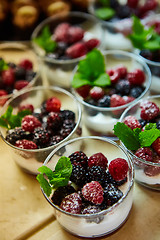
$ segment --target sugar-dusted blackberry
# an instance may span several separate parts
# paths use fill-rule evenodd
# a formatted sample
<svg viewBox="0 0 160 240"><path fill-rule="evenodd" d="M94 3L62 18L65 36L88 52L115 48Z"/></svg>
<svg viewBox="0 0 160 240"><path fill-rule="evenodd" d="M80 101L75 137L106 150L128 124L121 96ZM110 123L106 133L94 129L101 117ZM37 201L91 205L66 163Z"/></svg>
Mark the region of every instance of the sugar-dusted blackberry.
<svg viewBox="0 0 160 240"><path fill-rule="evenodd" d="M137 98L141 95L144 90L144 87L142 86L136 86L132 88L130 92L130 95L135 98Z"/></svg>
<svg viewBox="0 0 160 240"><path fill-rule="evenodd" d="M61 117L59 113L55 112L50 112L48 115L47 119L48 127L54 130L54 129L59 130L61 127L63 122Z"/></svg>
<svg viewBox="0 0 160 240"><path fill-rule="evenodd" d="M106 171L104 170L105 169L99 166L93 166L90 168L88 168L88 171L86 175L87 178L87 182L94 181L98 181L102 186L104 182L105 182L106 176Z"/></svg>
<svg viewBox="0 0 160 240"><path fill-rule="evenodd" d="M120 96L129 95L130 91L130 82L127 80L123 80L125 79L118 81L115 85L116 93L122 95Z"/></svg>
<svg viewBox="0 0 160 240"><path fill-rule="evenodd" d="M98 106L101 107L109 107L110 105L110 96L106 95L105 95L100 99L98 101Z"/></svg>
<svg viewBox="0 0 160 240"><path fill-rule="evenodd" d="M25 139L30 140L32 137L32 133L29 132L24 130L20 127L17 127L13 129L7 131L6 138L7 141L14 145L17 140Z"/></svg>
<svg viewBox="0 0 160 240"><path fill-rule="evenodd" d="M72 173L70 179L72 182L81 187L86 183L86 172L85 168L79 165L74 165L73 163L72 168Z"/></svg>
<svg viewBox="0 0 160 240"><path fill-rule="evenodd" d="M75 119L75 113L73 111L69 110L62 110L60 111L60 115L61 115L63 119L72 120L74 121Z"/></svg>
<svg viewBox="0 0 160 240"><path fill-rule="evenodd" d="M43 148L46 147L49 142L49 135L47 131L48 130L46 130L42 127L37 127L39 128L35 128L33 134L33 140L39 148Z"/></svg>
<svg viewBox="0 0 160 240"><path fill-rule="evenodd" d="M111 206L117 202L118 202L118 201L123 195L122 191L120 190L115 186L112 183L108 184L106 187L105 185L103 192L104 190L104 202L105 202L107 206Z"/></svg>
<svg viewBox="0 0 160 240"><path fill-rule="evenodd" d="M66 186L60 187L55 190L51 198L51 199L54 204L59 206L61 203L64 197L68 196L66 195L70 195L70 194L75 192L75 190L72 186L68 185Z"/></svg>
<svg viewBox="0 0 160 240"><path fill-rule="evenodd" d="M108 170L106 173L106 178L103 184L103 187L105 187L109 184L111 183L112 184L116 186L117 187L122 185L127 181L127 177L120 181L118 181L114 180Z"/></svg>
<svg viewBox="0 0 160 240"><path fill-rule="evenodd" d="M66 129L70 128L73 129L74 129L75 125L75 122L73 120L67 119L63 121L63 123L62 127Z"/></svg>
<svg viewBox="0 0 160 240"><path fill-rule="evenodd" d="M65 138L71 133L73 129L71 128L62 128L59 132L60 136L64 138Z"/></svg>
<svg viewBox="0 0 160 240"><path fill-rule="evenodd" d="M148 122L147 120L139 119L138 120L141 126L142 129Z"/></svg>
<svg viewBox="0 0 160 240"><path fill-rule="evenodd" d="M68 156L69 157L72 164L73 165L79 165L84 167L85 169L88 165L88 158L84 152L80 151L77 151Z"/></svg>
<svg viewBox="0 0 160 240"><path fill-rule="evenodd" d="M51 137L49 142L49 146L55 145L63 140L63 137L59 135L55 135Z"/></svg>

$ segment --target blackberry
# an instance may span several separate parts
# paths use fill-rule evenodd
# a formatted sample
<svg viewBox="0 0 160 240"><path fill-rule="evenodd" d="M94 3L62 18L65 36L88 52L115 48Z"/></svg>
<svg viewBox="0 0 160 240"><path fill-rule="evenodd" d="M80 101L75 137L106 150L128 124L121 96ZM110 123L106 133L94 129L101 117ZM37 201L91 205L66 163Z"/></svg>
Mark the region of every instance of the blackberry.
<svg viewBox="0 0 160 240"><path fill-rule="evenodd" d="M85 169L88 165L88 158L84 152L80 151L77 151L68 156L69 157L72 164L73 165L79 165L84 167Z"/></svg>
<svg viewBox="0 0 160 240"><path fill-rule="evenodd" d="M108 184L112 184L117 187L122 185L127 181L127 177L120 181L118 181L114 180L108 170L106 173L106 178L103 184L103 187L107 186Z"/></svg>
<svg viewBox="0 0 160 240"><path fill-rule="evenodd" d="M130 82L127 80L120 80L119 82L118 80L118 84L117 82L115 86L116 92L116 93L121 95L122 96L127 95L128 96L130 92Z"/></svg>
<svg viewBox="0 0 160 240"><path fill-rule="evenodd" d="M126 5L119 5L117 9L117 16L121 19L127 18L131 16L131 9Z"/></svg>
<svg viewBox="0 0 160 240"><path fill-rule="evenodd" d="M71 128L62 128L59 132L60 136L64 138L65 138L71 133L73 129Z"/></svg>
<svg viewBox="0 0 160 240"><path fill-rule="evenodd" d="M138 120L141 126L142 129L148 122L147 120L146 120L140 119Z"/></svg>
<svg viewBox="0 0 160 240"><path fill-rule="evenodd" d="M110 0L110 7L114 9L118 8L120 4L119 3L117 0Z"/></svg>
<svg viewBox="0 0 160 240"><path fill-rule="evenodd" d="M48 115L47 119L48 127L52 129L57 131L57 130L61 128L63 122L61 116L60 117L59 113L54 112L50 112Z"/></svg>
<svg viewBox="0 0 160 240"><path fill-rule="evenodd" d="M71 120L75 121L75 113L73 111L69 110L61 110L60 113L61 117L66 120Z"/></svg>
<svg viewBox="0 0 160 240"><path fill-rule="evenodd" d="M86 172L85 168L79 165L72 165L72 173L70 179L72 182L81 187L86 183Z"/></svg>
<svg viewBox="0 0 160 240"><path fill-rule="evenodd" d="M73 130L75 126L75 122L73 120L67 119L65 120L64 121L62 127L66 129L70 128L71 129Z"/></svg>
<svg viewBox="0 0 160 240"><path fill-rule="evenodd" d="M108 184L108 185L104 187L104 202L105 202L107 206L111 206L117 202L118 202L118 201L123 195L122 191L120 190L115 186L112 183Z"/></svg>
<svg viewBox="0 0 160 240"><path fill-rule="evenodd" d="M93 181L97 181L103 186L104 183L106 178L106 171L104 170L105 169L99 166L93 166L90 168L88 168L88 171L86 175L87 179L87 182Z"/></svg>
<svg viewBox="0 0 160 240"><path fill-rule="evenodd" d="M23 68L19 66L17 66L14 71L15 72L15 76L16 80L21 80L26 78L26 70Z"/></svg>
<svg viewBox="0 0 160 240"><path fill-rule="evenodd" d="M75 192L75 190L72 186L68 185L66 186L60 187L55 190L51 198L52 202L56 205L60 206L61 203L64 197L66 197L66 196L71 194Z"/></svg>
<svg viewBox="0 0 160 240"><path fill-rule="evenodd" d="M135 86L137 87L133 87L130 92L130 95L135 98L137 98L141 95L144 90L145 89L141 86Z"/></svg>
<svg viewBox="0 0 160 240"><path fill-rule="evenodd" d="M104 98L103 96L100 100L99 98L98 105L100 107L110 107L110 96L106 95L104 95Z"/></svg>
<svg viewBox="0 0 160 240"><path fill-rule="evenodd" d="M25 139L30 140L32 137L32 133L28 132L27 132L20 127L17 127L13 129L7 131L6 137L6 141L10 142L11 144L15 145L15 142L18 140Z"/></svg>
<svg viewBox="0 0 160 240"><path fill-rule="evenodd" d="M140 51L140 55L145 58L152 61L153 57L153 53L148 49L143 49Z"/></svg>
<svg viewBox="0 0 160 240"><path fill-rule="evenodd" d="M55 145L63 140L63 137L59 135L54 135L56 136L52 136L50 139L49 145L51 145L49 146Z"/></svg>
<svg viewBox="0 0 160 240"><path fill-rule="evenodd" d="M35 128L33 134L33 140L39 148L41 148L46 147L49 141L49 135L47 131L48 130L43 129L45 128L39 127L37 128Z"/></svg>

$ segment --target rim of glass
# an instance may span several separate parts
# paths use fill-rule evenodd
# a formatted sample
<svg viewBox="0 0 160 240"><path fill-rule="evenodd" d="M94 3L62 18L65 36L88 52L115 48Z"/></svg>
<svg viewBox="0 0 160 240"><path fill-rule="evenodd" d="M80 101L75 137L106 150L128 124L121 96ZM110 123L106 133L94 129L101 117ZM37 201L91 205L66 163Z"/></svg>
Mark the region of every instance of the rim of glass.
<svg viewBox="0 0 160 240"><path fill-rule="evenodd" d="M75 126L71 133L68 136L58 143L54 145L47 147L39 149L23 149L15 146L11 144L7 141L6 140L3 135L1 131L2 126L1 128L0 126L0 136L3 140L6 143L11 147L18 150L26 152L32 152L37 153L35 152L40 152L48 150L52 150L54 146L54 148L55 148L64 142L68 139L69 139L72 134L76 131L80 124L81 119L82 115L82 112L81 107L79 103L76 99L73 94L72 94L66 90L62 88L53 86L48 86L50 87L44 86L36 86L38 87L33 87L29 89L21 91L16 95L8 100L3 106L0 111L0 117L2 113L4 108L6 107L14 100L18 97L26 93L33 91L54 90L52 91L59 92L63 93L73 99L75 103L76 104L78 116L77 117L77 121Z"/></svg>
<svg viewBox="0 0 160 240"><path fill-rule="evenodd" d="M119 122L123 122L123 120L125 117L128 111L132 109L130 108L132 108L144 101L149 99L153 99L158 98L160 99L160 95L152 95L154 96L149 96L145 98L139 100L137 103L133 104L126 109L124 111L120 117ZM156 163L148 161L146 161L136 156L135 155L131 150L127 149L127 148L121 140L120 141L122 145L128 152L132 157L138 159L138 161L143 162L143 163L151 166L155 166L156 168L156 166L160 167L160 163Z"/></svg>
<svg viewBox="0 0 160 240"><path fill-rule="evenodd" d="M80 17L89 20L97 24L98 24L99 28L101 29L100 44L98 48L101 48L103 45L104 37L103 39L104 32L102 28L102 24L99 22L97 18L92 15L88 13L81 12L75 11L66 13L58 14L56 16L52 16L47 18L38 25L33 32L31 36L31 44L33 48L34 49L37 56L44 61L46 61L50 63L67 64L71 63L75 63L84 58L86 56L79 57L79 58L64 60L60 60L52 59L46 56L40 56L37 52L36 48L37 44L34 43L33 39L37 37L42 28L47 24L51 23L51 22L64 16L77 17L75 18Z"/></svg>
<svg viewBox="0 0 160 240"><path fill-rule="evenodd" d="M115 142L107 138L95 136L83 136L85 137L80 137L72 139L66 142L65 142L53 150L47 157L43 164L45 166L49 161L54 154L60 149L73 142L85 139L98 140L106 142L111 144L115 146L125 154L130 165L131 170L130 171L131 175L131 179L130 184L126 192L119 201L107 209L105 210L103 210L97 213L91 214L73 214L65 211L61 209L50 201L49 197L45 194L42 188L41 189L42 192L47 201L51 204L52 207L57 208L55 209L67 215L73 216L75 217L88 218L91 216L97 216L103 214L105 214L113 210L125 200L132 188L134 183L134 169L133 164L131 160L130 155L128 155L126 150Z"/></svg>
<svg viewBox="0 0 160 240"><path fill-rule="evenodd" d="M101 51L103 55L111 55L111 54L115 55L117 54L132 58L133 58L138 62L145 68L148 81L147 85L145 88L145 89L140 96L131 102L128 103L121 106L115 107L102 107L94 106L90 104L85 102L76 91L72 86L71 88L72 92L81 104L85 105L87 107L91 108L95 110L104 111L109 111L120 110L125 108L131 105L131 103L135 103L145 95L149 89L151 85L151 72L147 64L143 61L142 57L134 53L127 52L122 50L103 50L105 51ZM76 66L73 71L71 79L71 83L73 78L73 77L77 70L78 66Z"/></svg>

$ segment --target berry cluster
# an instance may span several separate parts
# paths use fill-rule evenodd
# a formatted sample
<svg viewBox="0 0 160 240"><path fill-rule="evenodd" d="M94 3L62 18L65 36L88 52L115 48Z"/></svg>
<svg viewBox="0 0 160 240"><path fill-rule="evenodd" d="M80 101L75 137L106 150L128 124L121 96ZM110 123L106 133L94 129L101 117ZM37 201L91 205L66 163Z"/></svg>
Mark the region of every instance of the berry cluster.
<svg viewBox="0 0 160 240"><path fill-rule="evenodd" d="M57 46L54 52L52 53L48 53L46 56L50 58L63 60L72 59L78 58L86 54L94 48L99 46L100 42L97 38L93 38L89 40L84 40L84 36L85 32L84 31L81 27L74 25L73 26L68 23L64 22L64 23L59 24L55 29L51 38L57 42Z"/></svg>
<svg viewBox="0 0 160 240"><path fill-rule="evenodd" d="M54 145L58 143L68 136L72 131L76 125L75 118L75 113L70 110L61 110L61 101L55 97L51 97L41 104L40 109L34 109L33 105L29 104L20 106L19 111L25 110L30 110L31 114L23 117L21 122L21 126L7 131L6 140L12 144L20 148L27 149L35 149L48 147Z"/></svg>
<svg viewBox="0 0 160 240"><path fill-rule="evenodd" d="M16 90L20 90L28 85L32 80L35 76L36 74L33 70L33 63L28 59L24 59L19 62L19 64L14 64L16 63L10 62L6 63L4 61L1 57L0 62L4 64L5 63L5 68L4 69L0 67L0 97L6 96L9 94L10 94ZM7 98L0 100L0 105L2 105L2 107L7 100Z"/></svg>
<svg viewBox="0 0 160 240"><path fill-rule="evenodd" d="M141 103L140 108L141 108L140 115L140 119L137 119L137 118L133 116L129 116L125 117L124 122L126 125L132 129L139 128L143 131L145 130L149 123L156 123L157 130L158 129L160 129L160 110L158 106L153 102L146 100ZM136 156L146 161L152 162L155 163L160 163L160 137L158 137L152 144L150 147L142 147L138 149L135 153ZM155 167L147 165L144 168L144 172L149 176L154 176L158 174L160 174L160 167L156 166Z"/></svg>
<svg viewBox="0 0 160 240"><path fill-rule="evenodd" d="M121 158L117 158L113 160L108 164L108 159L100 152L87 157L85 153L81 151L77 151L68 156L72 164L72 173L70 179L69 185L62 187L57 188L54 192L51 198L53 203L59 206L63 210L71 213L82 214L90 214L99 212L111 206L119 200L123 196L123 192L117 187L125 183L127 181L128 165L127 161Z"/></svg>
<svg viewBox="0 0 160 240"><path fill-rule="evenodd" d="M140 96L144 90L144 86L143 85L145 81L145 76L144 72L140 69L136 69L132 71L128 72L127 68L124 66L116 66L115 68L107 70L107 74L108 74L111 80L111 85L108 87L103 88L101 87L96 86L92 87L88 85L85 85L81 87L76 89L76 90L80 96L81 95L84 99L84 101L92 105L100 107L116 107L127 104Z"/></svg>

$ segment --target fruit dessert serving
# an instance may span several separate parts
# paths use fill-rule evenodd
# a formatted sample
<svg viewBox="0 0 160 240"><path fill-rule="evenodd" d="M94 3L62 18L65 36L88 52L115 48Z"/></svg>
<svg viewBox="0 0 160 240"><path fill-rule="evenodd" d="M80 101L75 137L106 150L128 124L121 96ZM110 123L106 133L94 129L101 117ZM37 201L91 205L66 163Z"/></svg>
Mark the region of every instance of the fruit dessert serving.
<svg viewBox="0 0 160 240"><path fill-rule="evenodd" d="M37 178L46 197L50 203L59 213L57 214L60 219L60 223L66 221L65 217L72 216L76 218L77 229L72 229L73 233L79 232L79 235L84 236L96 237L100 234L111 232L117 228L119 218L114 222L109 212L111 209L115 209L113 215L117 213L115 207L122 203L123 199L125 196L127 187L129 180L129 162L122 157L110 159L101 152L97 152L89 156L83 151L78 150L73 152L68 156L63 155L59 158L55 166L54 170L52 170L52 163L48 161L48 167L46 164L38 169L40 173ZM122 217L121 221L123 222L125 217L126 212ZM126 202L126 209L131 204ZM108 212L108 217L105 213ZM81 222L82 218L84 222Z"/></svg>
<svg viewBox="0 0 160 240"><path fill-rule="evenodd" d="M128 149L133 158L135 166L135 179L140 183L148 187L155 189L160 190L160 116L159 101L159 97L155 96L141 101L135 105L126 110L120 119L121 122L118 122L114 127L114 132L122 142L124 146Z"/></svg>
<svg viewBox="0 0 160 240"><path fill-rule="evenodd" d="M103 33L101 25L94 17L88 14L77 12L72 12L67 14L48 19L41 23L35 30L32 35L32 39L33 47L35 51L38 55L42 61L42 64L44 68L44 75L46 75L50 83L65 87L70 87L69 82L72 70L79 60L81 58L89 52L96 47L102 47L102 37Z"/></svg>
<svg viewBox="0 0 160 240"><path fill-rule="evenodd" d="M86 126L96 134L96 132L102 135L113 135L113 127L119 118L124 109L133 101L135 101L140 98L145 94L149 87L150 83L148 72L138 59L135 58L138 56L132 54L121 51L107 51L103 53L98 50L99 49L95 49L87 54L86 58L80 61L77 67L74 72L72 83L73 91L78 100L81 102L84 107L84 114L83 116Z"/></svg>

